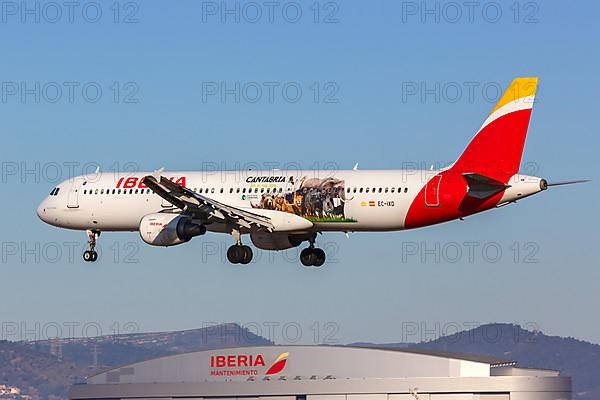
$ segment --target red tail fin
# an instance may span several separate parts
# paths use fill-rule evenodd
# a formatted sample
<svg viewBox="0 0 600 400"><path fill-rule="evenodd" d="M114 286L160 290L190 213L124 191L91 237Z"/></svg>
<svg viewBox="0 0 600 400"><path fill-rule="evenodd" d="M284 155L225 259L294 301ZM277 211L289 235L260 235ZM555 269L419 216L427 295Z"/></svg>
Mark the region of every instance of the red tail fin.
<svg viewBox="0 0 600 400"><path fill-rule="evenodd" d="M476 173L506 183L512 176L518 172L537 87L538 78L534 77L527 78L515 78L480 129L451 169L459 174L470 173Z"/></svg>

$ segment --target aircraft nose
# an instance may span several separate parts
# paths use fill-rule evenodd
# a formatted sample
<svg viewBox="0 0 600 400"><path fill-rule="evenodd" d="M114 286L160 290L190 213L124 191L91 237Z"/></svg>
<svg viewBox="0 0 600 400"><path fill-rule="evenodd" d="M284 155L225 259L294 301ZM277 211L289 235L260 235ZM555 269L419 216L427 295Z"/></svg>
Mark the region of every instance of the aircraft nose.
<svg viewBox="0 0 600 400"><path fill-rule="evenodd" d="M36 210L37 215L42 221L47 222L48 216L47 208L46 207L46 199L39 204L39 205Z"/></svg>

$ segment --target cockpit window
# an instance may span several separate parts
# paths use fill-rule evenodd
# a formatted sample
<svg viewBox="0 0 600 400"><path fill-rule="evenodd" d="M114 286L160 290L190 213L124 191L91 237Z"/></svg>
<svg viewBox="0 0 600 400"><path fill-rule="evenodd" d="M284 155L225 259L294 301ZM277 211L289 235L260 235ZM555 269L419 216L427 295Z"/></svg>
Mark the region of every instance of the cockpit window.
<svg viewBox="0 0 600 400"><path fill-rule="evenodd" d="M57 187L53 189L52 190L49 195L51 196L55 196L59 194L58 193L60 189L60 188Z"/></svg>

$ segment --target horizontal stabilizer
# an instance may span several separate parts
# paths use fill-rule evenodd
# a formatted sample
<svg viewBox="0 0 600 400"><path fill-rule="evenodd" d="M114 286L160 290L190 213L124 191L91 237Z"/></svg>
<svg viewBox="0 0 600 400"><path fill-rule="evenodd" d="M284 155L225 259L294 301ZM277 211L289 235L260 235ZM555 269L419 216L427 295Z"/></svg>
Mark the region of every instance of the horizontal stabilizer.
<svg viewBox="0 0 600 400"><path fill-rule="evenodd" d="M463 176L467 182L468 186L468 190L467 195L474 198L483 199L490 197L510 187L510 186L499 181L477 173L464 173Z"/></svg>

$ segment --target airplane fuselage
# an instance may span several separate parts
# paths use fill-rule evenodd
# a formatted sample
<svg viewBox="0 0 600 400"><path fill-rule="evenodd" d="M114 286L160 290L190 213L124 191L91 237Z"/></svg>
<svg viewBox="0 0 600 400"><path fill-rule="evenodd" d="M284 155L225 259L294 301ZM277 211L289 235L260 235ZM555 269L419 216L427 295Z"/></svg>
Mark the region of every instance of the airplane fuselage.
<svg viewBox="0 0 600 400"><path fill-rule="evenodd" d="M519 191L509 189L474 207L461 210L457 204L463 201L468 190L466 182L462 177L450 175L444 170L357 170L312 172L301 176L296 172L275 171L256 172L208 172L176 171L163 173L172 181L205 196L225 204L259 213L266 209L297 214L313 222L315 231L391 231L419 227L462 217L510 202L542 190L539 177L515 176L511 187L520 186ZM134 174L101 173L89 176L80 176L64 181L56 187L58 194L48 196L39 206L37 212L42 220L57 227L80 230L117 231L137 231L141 219L146 215L172 209L173 205L163 199L142 183L142 179L153 172L141 172ZM220 227L207 225L208 230L221 231Z"/></svg>

